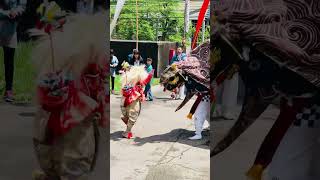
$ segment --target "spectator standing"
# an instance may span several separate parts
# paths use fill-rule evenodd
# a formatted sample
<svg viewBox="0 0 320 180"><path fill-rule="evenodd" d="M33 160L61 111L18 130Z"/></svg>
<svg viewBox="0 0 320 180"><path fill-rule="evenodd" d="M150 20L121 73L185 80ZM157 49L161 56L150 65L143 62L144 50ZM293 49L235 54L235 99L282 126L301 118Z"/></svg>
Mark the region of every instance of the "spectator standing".
<svg viewBox="0 0 320 180"><path fill-rule="evenodd" d="M134 66L138 66L143 64L143 58L141 56L140 52L136 49L134 49L132 55L131 53L128 57L128 61L130 65Z"/></svg>
<svg viewBox="0 0 320 180"><path fill-rule="evenodd" d="M182 47L178 47L176 51L176 54L172 57L171 62L172 65L173 63L182 61L186 60L187 56L184 52L183 54L183 50Z"/></svg>
<svg viewBox="0 0 320 180"><path fill-rule="evenodd" d="M22 0L0 0L0 46L3 48L4 54L5 81L6 85L5 89L4 98L5 102L14 102L13 89L14 63L15 50L17 46L17 20L19 16L21 16L24 11L26 3Z"/></svg>
<svg viewBox="0 0 320 180"><path fill-rule="evenodd" d="M116 93L114 92L115 80L117 67L119 63L118 59L114 54L114 50L112 49L110 49L110 55L111 59L110 64L111 82L111 86L112 94Z"/></svg>
<svg viewBox="0 0 320 180"><path fill-rule="evenodd" d="M150 82L147 83L145 89L144 93L147 100L148 101L153 101L153 97L151 89L151 84L152 80L151 78ZM151 73L153 69L152 64L152 60L151 58L147 58L146 67L146 71L149 73Z"/></svg>
<svg viewBox="0 0 320 180"><path fill-rule="evenodd" d="M178 47L176 53L172 58L171 60L171 64L182 61L186 60L187 56L184 52L183 54L183 50L182 47ZM185 97L185 87L184 85L180 87L179 90L179 97L178 97L174 94L172 94L172 98L173 97L176 99L184 99Z"/></svg>

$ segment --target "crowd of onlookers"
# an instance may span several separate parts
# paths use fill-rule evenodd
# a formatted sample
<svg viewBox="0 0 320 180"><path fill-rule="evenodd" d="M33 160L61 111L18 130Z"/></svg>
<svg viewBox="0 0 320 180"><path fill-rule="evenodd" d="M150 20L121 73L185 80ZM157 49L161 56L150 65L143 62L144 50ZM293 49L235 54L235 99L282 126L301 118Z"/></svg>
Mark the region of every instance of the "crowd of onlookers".
<svg viewBox="0 0 320 180"><path fill-rule="evenodd" d="M131 66L136 66L145 65L146 70L148 73L152 71L153 70L152 63L153 60L150 58L146 58L146 62L141 55L141 53L138 49L133 49L132 53L129 54L126 62ZM115 92L115 82L117 71L119 65L119 61L115 54L114 50L112 48L110 51L111 58L110 62L111 84L111 91L113 95ZM187 59L185 41L183 40L181 45L177 44L177 47L175 53L171 59L169 60L170 64L170 65L176 62L183 61ZM185 95L185 88L186 87L182 86L174 93L170 96L174 99L184 99ZM149 101L153 101L153 96L151 90L151 82L146 85L145 90L145 95L147 100Z"/></svg>
<svg viewBox="0 0 320 180"><path fill-rule="evenodd" d="M127 63L131 66L140 66L144 65L147 72L149 73L153 70L152 63L152 59L148 57L145 63L140 53L137 49L134 49L132 53L128 55ZM118 59L115 55L115 53L113 49L111 49L110 52L110 58L111 56L110 64L111 84L111 93L114 94L115 94L115 80L117 72L117 68L119 64L119 60ZM153 101L153 96L151 90L151 81L146 85L144 93L147 100L148 101Z"/></svg>
<svg viewBox="0 0 320 180"><path fill-rule="evenodd" d="M233 93L238 91L239 82L237 73L232 79L228 80L221 85L217 89L217 103L215 112L214 117L221 117L225 119L234 119L234 113L232 113L237 105L237 101L238 93ZM152 65L152 59L148 57L145 62L139 50L135 49L127 56L127 62L130 66L134 66L145 65L146 71L151 72L153 68ZM173 56L169 61L170 65L177 62L186 60L187 58L185 42L184 39L181 44L177 44L177 47ZM111 76L111 86L112 94L114 94L115 84L115 79L117 72L117 68L119 64L119 60L117 58L113 49L112 48L110 52L111 56L110 66ZM185 99L185 86L182 86L174 91L171 95L172 99ZM148 101L152 101L153 99L151 88L151 82L145 88L145 95Z"/></svg>

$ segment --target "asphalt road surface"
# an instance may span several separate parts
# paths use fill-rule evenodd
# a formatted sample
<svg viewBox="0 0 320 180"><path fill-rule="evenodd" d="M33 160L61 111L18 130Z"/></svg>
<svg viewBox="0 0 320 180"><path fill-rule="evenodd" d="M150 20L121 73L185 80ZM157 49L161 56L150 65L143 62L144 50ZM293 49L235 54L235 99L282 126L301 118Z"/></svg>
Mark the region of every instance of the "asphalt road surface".
<svg viewBox="0 0 320 180"><path fill-rule="evenodd" d="M0 130L0 180L27 180L31 179L32 173L34 169L38 168L38 164L33 150L32 141L32 137L33 121L35 109L32 105L23 105L19 106L11 105L1 102L0 103L0 119L1 123ZM107 173L109 167L109 163L107 153L108 146L109 144L107 138L107 132L101 132L101 138L100 153L97 162L97 166L90 179L97 180L108 180Z"/></svg>
<svg viewBox="0 0 320 180"><path fill-rule="evenodd" d="M140 116L136 124L133 129L135 139L129 140L121 138L121 134L126 127L120 119L120 96L114 95L111 98L111 133L110 137L111 149L111 179L120 180L209 180L210 178L209 137L209 131L204 132L204 139L199 141L192 141L187 139L194 134L194 128L193 121L186 118L193 101L189 103L180 111L174 112L175 108L181 103L181 100L170 100L170 93L163 93L161 87L157 86L152 89L156 99L152 102L144 102Z"/></svg>

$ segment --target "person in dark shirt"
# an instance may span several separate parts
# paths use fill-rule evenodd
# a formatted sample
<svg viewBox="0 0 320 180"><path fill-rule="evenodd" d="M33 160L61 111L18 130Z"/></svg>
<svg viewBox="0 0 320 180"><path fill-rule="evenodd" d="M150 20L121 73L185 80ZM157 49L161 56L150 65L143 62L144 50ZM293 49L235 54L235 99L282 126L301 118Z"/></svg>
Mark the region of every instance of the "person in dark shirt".
<svg viewBox="0 0 320 180"><path fill-rule="evenodd" d="M136 49L134 49L132 54L129 54L128 57L128 63L133 66L140 65L144 64L143 63L143 59L140 54L140 52Z"/></svg>

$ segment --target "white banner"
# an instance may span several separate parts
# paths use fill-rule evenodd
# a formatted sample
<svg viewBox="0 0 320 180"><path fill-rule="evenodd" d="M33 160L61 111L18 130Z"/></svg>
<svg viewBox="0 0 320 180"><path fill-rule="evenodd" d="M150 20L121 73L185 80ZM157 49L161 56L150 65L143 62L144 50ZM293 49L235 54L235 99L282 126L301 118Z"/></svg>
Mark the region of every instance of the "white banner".
<svg viewBox="0 0 320 180"><path fill-rule="evenodd" d="M125 0L117 0L117 3L114 16L112 21L110 25L110 38L111 36L113 31L116 25L118 18L120 15L120 13L125 3Z"/></svg>

